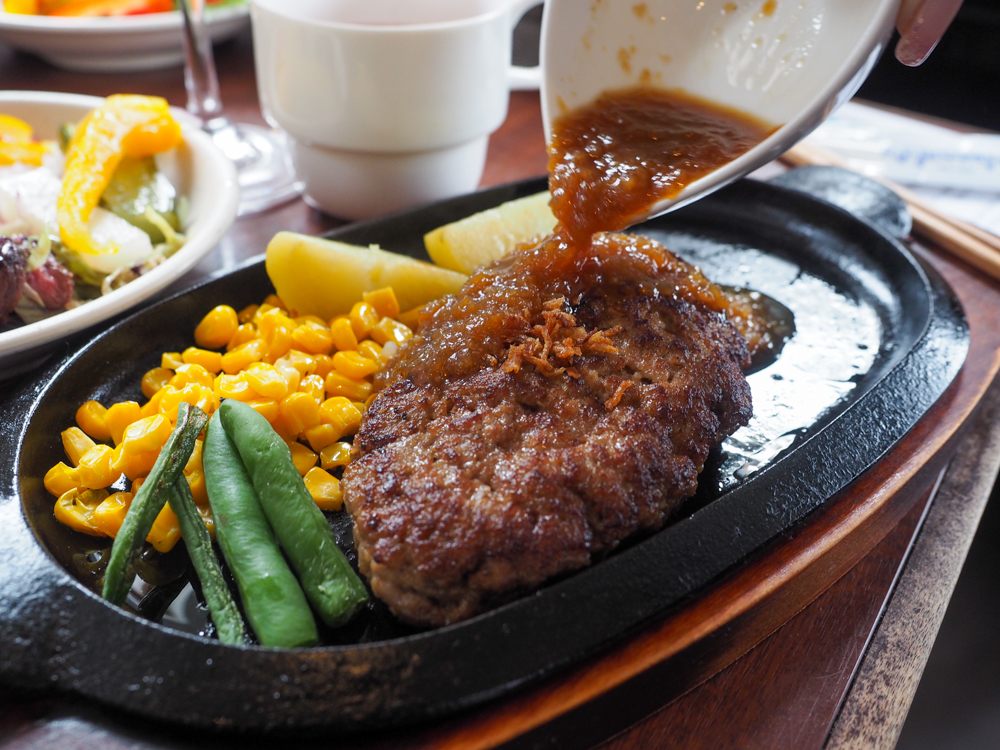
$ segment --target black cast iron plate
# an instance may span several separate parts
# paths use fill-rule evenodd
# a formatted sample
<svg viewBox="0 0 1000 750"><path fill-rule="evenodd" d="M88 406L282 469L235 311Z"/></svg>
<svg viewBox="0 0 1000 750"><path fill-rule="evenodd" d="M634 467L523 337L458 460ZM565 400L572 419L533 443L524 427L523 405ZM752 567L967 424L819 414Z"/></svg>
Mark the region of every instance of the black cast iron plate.
<svg viewBox="0 0 1000 750"><path fill-rule="evenodd" d="M159 352L179 348L205 310L223 301L238 306L259 300L270 290L259 259L137 313L104 332L73 342L66 357L16 393L4 394L0 457L6 467L0 491L0 679L11 684L68 690L151 717L201 727L357 730L395 725L441 715L488 700L593 655L678 606L770 542L794 532L796 525L884 454L936 400L958 372L968 347L968 332L960 308L942 280L918 264L894 239L833 206L787 188L746 180L638 230L658 236L717 280L759 287L791 306L813 329L810 353L794 366L806 378L824 361L852 360L843 346L824 350L824 339L857 342L875 333L875 348L860 344L862 365L841 380L836 404L818 413L803 411L807 423L760 447L751 440L729 444L703 476L700 493L667 528L539 591L463 623L423 633L395 629L376 613L363 642L296 650L225 647L215 641L162 626L105 603L66 571L67 531L51 520L52 500L41 485L44 471L61 457L59 433L84 398L116 398L133 391L141 373L158 360ZM339 239L422 255L421 235L430 228L545 187L542 181L528 181L437 204L392 218L352 226L332 234ZM840 298L849 313L826 326L823 295ZM795 401L766 406L796 414ZM782 386L766 369L754 376ZM799 288L793 299L781 300L784 289ZM773 367L792 357L786 348Z"/></svg>

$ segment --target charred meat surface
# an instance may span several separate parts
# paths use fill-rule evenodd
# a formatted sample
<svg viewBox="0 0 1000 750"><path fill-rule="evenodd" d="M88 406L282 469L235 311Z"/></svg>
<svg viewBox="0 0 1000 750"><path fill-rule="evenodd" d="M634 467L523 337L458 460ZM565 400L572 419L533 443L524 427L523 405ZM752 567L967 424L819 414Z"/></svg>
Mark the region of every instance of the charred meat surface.
<svg viewBox="0 0 1000 750"><path fill-rule="evenodd" d="M345 501L353 519L360 566L375 592L403 620L428 626L462 620L559 575L585 566L629 537L659 528L686 497L691 496L710 449L751 417L750 391L741 369L748 363L747 345L736 327L748 316L697 271L648 238L602 233L587 249L570 248L554 237L537 248L515 254L471 278L461 291L426 312L418 334L383 375L383 389L371 404L355 442L357 456L344 473Z"/></svg>

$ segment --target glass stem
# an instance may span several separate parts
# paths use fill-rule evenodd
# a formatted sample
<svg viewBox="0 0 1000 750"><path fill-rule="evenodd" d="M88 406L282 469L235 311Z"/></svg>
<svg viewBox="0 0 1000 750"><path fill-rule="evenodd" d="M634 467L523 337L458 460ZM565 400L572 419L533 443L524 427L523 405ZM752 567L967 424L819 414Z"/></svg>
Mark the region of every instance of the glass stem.
<svg viewBox="0 0 1000 750"><path fill-rule="evenodd" d="M204 0L178 0L184 23L184 33L183 37L186 62L185 69L185 87L187 94L187 110L200 119L206 129L210 128L211 121L222 116L222 105L212 49L211 39L206 29L203 16Z"/></svg>

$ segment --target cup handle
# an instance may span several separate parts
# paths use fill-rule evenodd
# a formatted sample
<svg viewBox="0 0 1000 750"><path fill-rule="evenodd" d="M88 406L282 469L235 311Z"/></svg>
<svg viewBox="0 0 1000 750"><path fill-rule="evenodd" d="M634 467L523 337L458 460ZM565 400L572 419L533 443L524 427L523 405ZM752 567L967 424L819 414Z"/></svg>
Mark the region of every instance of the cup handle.
<svg viewBox="0 0 1000 750"><path fill-rule="evenodd" d="M536 66L532 67L518 66L510 66L508 70L508 84L511 91L539 90L541 79L540 67ZM510 8L511 28L513 29L525 14L529 10L536 6L544 4L544 0L511 0Z"/></svg>

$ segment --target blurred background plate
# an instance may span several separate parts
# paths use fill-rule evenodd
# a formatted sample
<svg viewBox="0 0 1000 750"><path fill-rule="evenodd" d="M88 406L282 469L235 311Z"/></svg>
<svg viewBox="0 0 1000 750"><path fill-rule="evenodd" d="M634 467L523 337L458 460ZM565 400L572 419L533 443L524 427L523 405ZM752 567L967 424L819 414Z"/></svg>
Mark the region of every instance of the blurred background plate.
<svg viewBox="0 0 1000 750"><path fill-rule="evenodd" d="M0 10L0 40L17 49L34 53L55 65L69 70L85 72L137 71L180 65L183 59L181 13L174 12L115 17L59 17L13 14ZM213 40L218 41L232 37L249 25L249 12L246 2L218 8L206 8L205 21Z"/></svg>
<svg viewBox="0 0 1000 750"><path fill-rule="evenodd" d="M183 225L186 241L180 249L153 269L116 290L71 309L33 323L0 331L0 381L31 367L72 334L104 321L143 302L180 277L216 246L235 218L238 192L233 165L184 112L175 110L174 114L181 121L184 139L171 166L177 170L169 176L179 195L186 197L189 209ZM61 124L77 121L103 102L103 98L64 93L0 91L0 112L20 118L32 125L38 139L55 139Z"/></svg>

